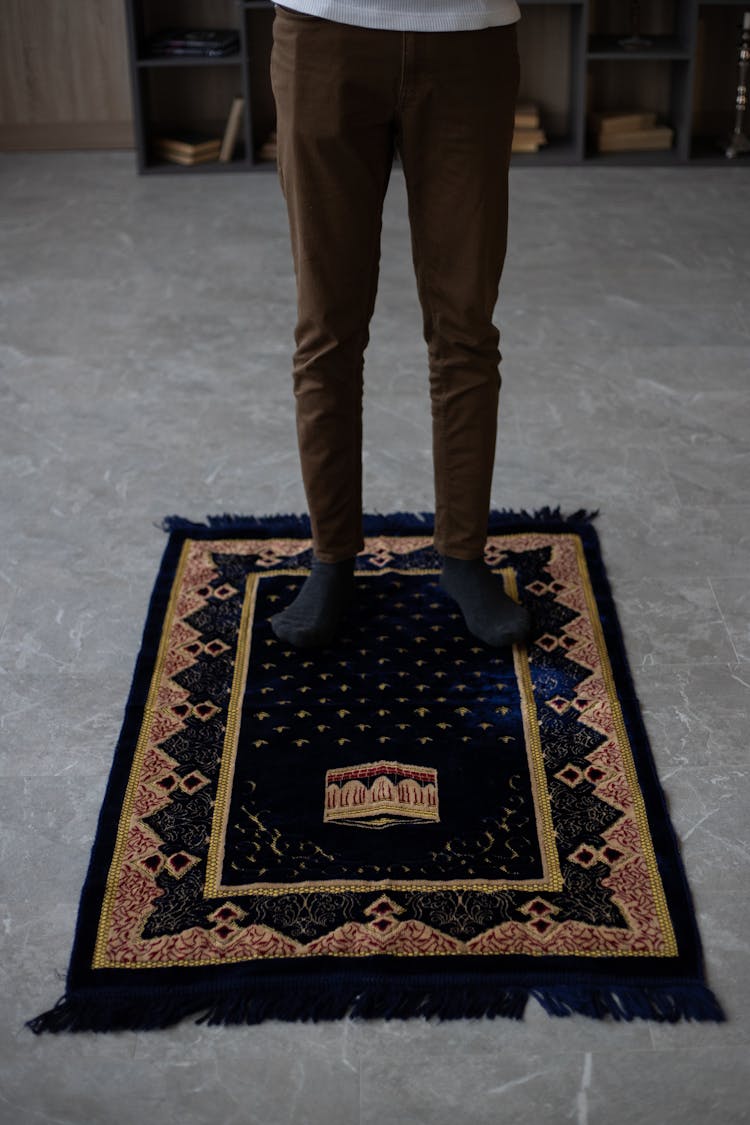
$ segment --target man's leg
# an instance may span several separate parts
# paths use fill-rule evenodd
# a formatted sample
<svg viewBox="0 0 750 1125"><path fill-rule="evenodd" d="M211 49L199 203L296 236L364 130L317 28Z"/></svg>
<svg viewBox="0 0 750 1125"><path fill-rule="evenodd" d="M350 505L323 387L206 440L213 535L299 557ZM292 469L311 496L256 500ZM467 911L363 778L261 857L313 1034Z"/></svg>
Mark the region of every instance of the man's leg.
<svg viewBox="0 0 750 1125"><path fill-rule="evenodd" d="M393 162L393 90L400 61L399 33L365 29L277 8L273 26L271 78L277 113L278 173L287 206L298 298L293 375L298 443L303 481L311 520L314 559L311 573L293 604L271 621L277 636L303 647L325 644L335 636L344 607L352 595L354 556L365 547L362 532L362 401L364 356L377 289L383 204Z"/></svg>
<svg viewBox="0 0 750 1125"><path fill-rule="evenodd" d="M435 489L435 548L443 557L442 586L458 601L470 632L496 646L522 639L528 627L527 612L506 596L500 579L483 562L494 464L500 372L499 332L492 322L506 252L508 216L508 173L520 72L515 24L468 32L406 34L404 78L400 102L398 138L407 185L413 256L429 359Z"/></svg>

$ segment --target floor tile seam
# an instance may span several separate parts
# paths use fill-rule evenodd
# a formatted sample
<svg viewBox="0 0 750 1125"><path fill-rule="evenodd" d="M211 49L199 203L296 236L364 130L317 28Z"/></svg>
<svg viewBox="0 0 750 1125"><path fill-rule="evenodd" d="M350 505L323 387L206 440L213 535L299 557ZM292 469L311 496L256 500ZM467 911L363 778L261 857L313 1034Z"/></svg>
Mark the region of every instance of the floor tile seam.
<svg viewBox="0 0 750 1125"><path fill-rule="evenodd" d="M733 1048L747 1050L747 1044L740 1041L727 1044L695 1044L687 1043L674 1045L670 1044L664 1045L654 1041L664 1034L668 1025L653 1022L649 1027L649 1033L654 1044L654 1053L662 1057L671 1054L675 1055L698 1050L702 1055L709 1051L725 1051ZM718 1036L730 1031L731 1023L728 1019L726 1024L711 1025L711 1033ZM674 1025L674 1033L676 1034L687 1025ZM700 1030L704 1031L708 1025L703 1025ZM628 1049L624 1048L622 1053L627 1053Z"/></svg>
<svg viewBox="0 0 750 1125"><path fill-rule="evenodd" d="M724 511L728 510L733 513L736 508L743 512L750 511L750 505L747 501L735 500L728 500L715 504L704 504L696 503L691 505L689 510L686 515L693 513L699 515L705 512L722 514Z"/></svg>
<svg viewBox="0 0 750 1125"><path fill-rule="evenodd" d="M639 663L634 659L630 659L630 666L633 675L637 682L639 677L648 675L652 671L658 669L714 668L724 666L727 662L726 658L718 657L714 660L708 659L696 661L684 662L665 660L654 660L649 662ZM737 658L736 663L744 667L750 662L750 657L743 658ZM626 647L633 648L632 642ZM626 624L625 629L630 632ZM639 685L636 681L636 690Z"/></svg>
<svg viewBox="0 0 750 1125"><path fill-rule="evenodd" d="M705 771L709 770L713 770L716 765L723 764L733 767L735 763L718 763L714 762L699 764L689 764L663 762L659 774L660 781L664 782L668 780L679 772L687 774L701 770ZM742 764L746 765L746 761Z"/></svg>
<svg viewBox="0 0 750 1125"><path fill-rule="evenodd" d="M661 1065L667 1065L671 1062L681 1061L680 1056L691 1051L700 1051L704 1049L692 1038L701 1035L709 1035L718 1037L717 1049L724 1051L739 1049L746 1053L748 1049L748 1028L737 1029L733 1032L729 1029L736 1021L728 1011L722 994L722 1006L727 1018L725 1023L712 1026L709 1031L707 1024L699 1025L700 1030L687 1033L693 1041L673 1045L667 1039L667 1047L662 1047L659 1041L670 1032L663 1025L655 1024L649 1029L655 1044L655 1053ZM686 1026L677 1024L674 1030L679 1033L680 1027ZM739 1037L734 1036L739 1030Z"/></svg>
<svg viewBox="0 0 750 1125"><path fill-rule="evenodd" d="M682 501L679 491L677 483L673 475L668 462L663 444L660 442L656 450L657 456L662 465L664 474L671 487L673 495L673 503L678 512L683 513L690 510L690 506L685 506Z"/></svg>
<svg viewBox="0 0 750 1125"><path fill-rule="evenodd" d="M737 669L740 665L735 659L730 659L716 665L717 668L721 668L731 674L733 669ZM699 665L696 665L696 669L703 666ZM746 581L746 576L743 576L743 581ZM750 683L743 686L750 687ZM671 684L667 686L672 686Z"/></svg>
<svg viewBox="0 0 750 1125"><path fill-rule="evenodd" d="M602 1021L577 1014L565 1017L549 1017L545 1012L545 1017L582 1033L583 1043L572 1043L563 1039L552 1044L540 1029L532 1028L523 1020L517 1022L502 1018L481 1017L477 1019L441 1021L434 1016L429 1020L418 1019L430 1028L440 1028L445 1023L453 1024L455 1030L459 1032L465 1027L481 1022L494 1031L497 1039L502 1039L506 1046L510 1041L501 1032L516 1032L518 1040L532 1038L534 1042L525 1046L539 1049L539 1055L535 1056L529 1051L532 1059L546 1060L583 1052L604 1053L609 1050L626 1051L636 1054L651 1054L651 1045L620 1047L614 1040L618 1021L610 1019ZM484 1053L497 1062L497 1044L490 1038L485 1038L472 1044L472 1059L476 1059ZM610 1029L609 1033L614 1038L610 1046L601 1039L603 1025ZM374 1043L368 1052L372 1057L382 1052L382 1043ZM424 1039L425 1047L439 1049L440 1044ZM395 1022L413 1024L414 1019ZM629 1021L619 1021L620 1026ZM631 1026L639 1022L633 1019ZM587 1042L587 1036L591 1036L591 1042ZM404 1035L399 1035L400 1042Z"/></svg>
<svg viewBox="0 0 750 1125"><path fill-rule="evenodd" d="M86 782L98 785L109 778L115 755L115 748L114 743L105 756L106 760L101 763L101 768L97 770L76 771L70 775L75 784ZM31 792L41 783L57 782L67 780L66 775L75 768L77 762L71 762L68 768L57 773L47 772L26 772L9 775L15 780L28 783ZM92 807L96 798L92 796ZM5 776L1 771L0 777Z"/></svg>
<svg viewBox="0 0 750 1125"><path fill-rule="evenodd" d="M665 570L654 575L652 570L645 568L633 576L632 565L628 567L622 555L616 555L613 549L614 540L619 538L617 527L610 523L600 522L603 530L602 539L606 540L605 547L607 571L616 574L620 573L618 567L623 566L622 575L618 580L618 585L623 587L628 586L635 588L647 582L651 585L655 582L671 584L679 592L680 586L676 585L677 577L675 573L678 561L676 557L672 559L663 553ZM682 585L707 585L710 577L704 570L688 573L682 581ZM738 575L743 579L747 575Z"/></svg>
<svg viewBox="0 0 750 1125"><path fill-rule="evenodd" d="M730 448L722 451L724 461L746 461L750 455L750 445L745 439L737 438L731 433L722 432L721 419L717 425L705 412L700 422L692 422L689 417L684 415L680 419L680 430L672 434L668 429L660 438L662 451L677 448L678 455L684 462L686 468L693 463L690 457L681 458L679 447L687 447L692 451L694 447L692 440L694 436L703 435L707 432L708 440L721 441ZM725 393L733 399L739 398L739 391L735 390ZM691 431L686 435L687 428ZM704 431L700 435L697 431Z"/></svg>
<svg viewBox="0 0 750 1125"><path fill-rule="evenodd" d="M712 577L707 574L706 580L712 595L723 626L738 663L747 663L750 658L742 656L737 647L723 611L717 594L713 584Z"/></svg>
<svg viewBox="0 0 750 1125"><path fill-rule="evenodd" d="M738 750L736 758L732 759L718 755L712 759L705 757L694 765L690 763L656 761L659 771L660 780L665 786L673 776L674 778L685 770L700 769L713 769L717 768L731 770L739 769L746 765L747 755L744 751L744 758L740 758Z"/></svg>
<svg viewBox="0 0 750 1125"><path fill-rule="evenodd" d="M674 1027L674 1034L687 1027L687 1023L675 1025L647 1020L618 1021L610 1020L603 1021L607 1028L611 1029L612 1042L602 1041L602 1022L581 1017L585 1022L573 1022L574 1017L563 1017L564 1021L569 1023L571 1033L580 1032L581 1043L552 1045L539 1032L537 1045L545 1047L544 1058L550 1060L589 1053L594 1057L602 1057L616 1053L619 1059L622 1055L637 1057L674 1054L695 1051L703 1053L709 1051L725 1051L727 1047L745 1050L747 1045L741 1041L728 1044L713 1044L699 1045L693 1044L621 1045L614 1038L625 1023L634 1028L640 1023L648 1025L642 1029L651 1038ZM496 1060L496 1045L488 1042L484 1048L488 1057ZM730 1028L730 1023L710 1027L716 1036ZM521 1022L520 1028L537 1039L536 1032L530 1032ZM471 1055L476 1061L480 1056L474 1050ZM376 1053L380 1048L374 1047L371 1054ZM588 1035L597 1037L589 1042ZM506 1038L505 1046L510 1042ZM707 1024L700 1029L705 1030Z"/></svg>

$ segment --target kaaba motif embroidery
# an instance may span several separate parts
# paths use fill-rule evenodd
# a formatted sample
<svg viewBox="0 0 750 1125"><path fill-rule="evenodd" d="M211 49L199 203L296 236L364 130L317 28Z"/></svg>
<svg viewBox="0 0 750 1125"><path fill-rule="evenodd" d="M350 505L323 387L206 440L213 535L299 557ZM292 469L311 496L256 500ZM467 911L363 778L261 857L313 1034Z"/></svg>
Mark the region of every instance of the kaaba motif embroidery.
<svg viewBox="0 0 750 1125"><path fill-rule="evenodd" d="M424 766L408 765L387 761L332 769L326 772L324 821L366 828L384 828L408 821L419 823L439 820L437 784L437 770Z"/></svg>

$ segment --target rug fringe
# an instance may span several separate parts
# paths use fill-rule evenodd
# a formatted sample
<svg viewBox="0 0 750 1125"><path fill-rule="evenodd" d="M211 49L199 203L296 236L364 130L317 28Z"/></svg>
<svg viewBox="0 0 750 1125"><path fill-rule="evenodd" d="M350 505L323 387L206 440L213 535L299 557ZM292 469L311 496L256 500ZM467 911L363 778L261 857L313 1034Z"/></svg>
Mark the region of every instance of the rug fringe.
<svg viewBox="0 0 750 1125"><path fill-rule="evenodd" d="M203 522L193 521L178 515L165 516L158 526L166 532L246 531L255 533L261 538L283 535L306 537L311 536L311 524L308 514L276 514L257 517L239 514L226 513L206 516ZM527 524L564 525L588 524L599 515L599 511L579 510L569 514L562 514L560 507L545 506L533 511L504 509L494 509L489 512L488 527L489 532L501 530L506 527ZM391 512L387 513L367 513L362 516L363 533L369 535L418 531L430 534L434 527L434 512Z"/></svg>
<svg viewBox="0 0 750 1125"><path fill-rule="evenodd" d="M510 524L536 524L561 525L589 524L599 516L599 510L579 509L571 513L563 514L559 505L555 508L545 506L531 511L524 509L518 510L504 509L500 510L496 509L491 510L489 514L489 531L495 530L494 523L504 526Z"/></svg>
<svg viewBox="0 0 750 1125"><path fill-rule="evenodd" d="M203 532L207 530L228 531L240 530L256 532L259 536L280 535L309 536L311 529L309 515L280 514L256 517L248 515L225 513L224 514L208 515L203 522L193 520L177 515L166 516L157 526L166 532L182 531Z"/></svg>
<svg viewBox="0 0 750 1125"><path fill-rule="evenodd" d="M635 1018L660 1022L701 1021L725 1022L726 1017L715 996L708 987L699 983L683 984L676 983L633 987L618 985L593 987L567 986L562 985L549 988L530 988L530 994L536 998L547 1013L553 1016L563 1017L580 1014L596 1019L612 1018L616 1021L631 1021Z"/></svg>
<svg viewBox="0 0 750 1125"><path fill-rule="evenodd" d="M100 1032L125 1030L142 1031L168 1028L207 1006L198 999L171 996L145 1000L141 997L114 1000L106 996L96 1000L85 998L62 996L53 1008L28 1021L26 1025L34 1034L87 1031Z"/></svg>
<svg viewBox="0 0 750 1125"><path fill-rule="evenodd" d="M253 996L234 992L209 1000L170 993L162 997L122 999L104 998L97 1001L62 997L53 1009L27 1022L32 1032L150 1030L167 1028L190 1016L197 1016L194 1023L212 1026L255 1025L271 1019L289 1022L314 1022L344 1019L383 1019L436 1018L440 1020L495 1018L522 1020L529 997L534 997L549 1015L563 1017L579 1014L598 1020L630 1021L637 1018L659 1022L698 1021L723 1022L727 1019L712 991L700 983L640 987L595 985L503 986L495 988L484 983L450 989L411 987L401 984L354 985L347 990L340 987L311 993L299 988L280 993L261 990Z"/></svg>

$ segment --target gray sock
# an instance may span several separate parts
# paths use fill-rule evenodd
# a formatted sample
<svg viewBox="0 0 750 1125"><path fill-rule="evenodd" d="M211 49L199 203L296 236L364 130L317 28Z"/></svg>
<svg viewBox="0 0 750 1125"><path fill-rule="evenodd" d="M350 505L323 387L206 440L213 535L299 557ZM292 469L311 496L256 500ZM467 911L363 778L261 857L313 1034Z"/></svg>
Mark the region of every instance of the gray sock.
<svg viewBox="0 0 750 1125"><path fill-rule="evenodd" d="M459 603L467 627L472 634L491 646L498 647L522 642L528 638L530 623L528 611L505 593L501 576L494 574L482 558L467 560L443 556L443 565L439 581L440 586Z"/></svg>
<svg viewBox="0 0 750 1125"><path fill-rule="evenodd" d="M310 573L293 602L283 611L270 618L271 627L277 638L302 648L321 647L330 643L337 634L343 612L351 600L354 592L354 557L332 563L325 563L314 557Z"/></svg>

